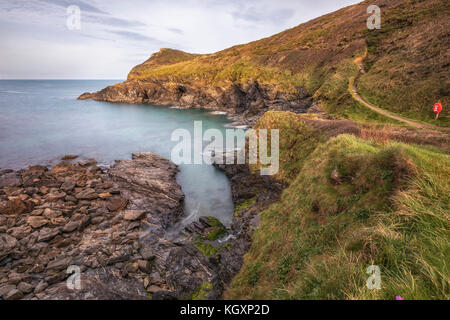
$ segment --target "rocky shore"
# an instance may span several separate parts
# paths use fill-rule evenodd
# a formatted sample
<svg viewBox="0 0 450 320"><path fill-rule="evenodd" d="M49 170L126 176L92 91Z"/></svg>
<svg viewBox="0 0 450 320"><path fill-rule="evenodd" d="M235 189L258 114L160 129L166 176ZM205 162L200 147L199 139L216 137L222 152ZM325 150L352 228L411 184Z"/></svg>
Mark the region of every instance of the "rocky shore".
<svg viewBox="0 0 450 320"><path fill-rule="evenodd" d="M233 200L238 206L231 230L227 230L218 220L210 217L203 217L175 234L170 230L183 216L183 194L175 179L178 169L173 163L153 153L138 153L132 155L132 159L118 161L109 169L100 169L94 160L76 161L70 156L53 167L33 166L16 172L8 170L0 171L0 298L8 300L29 299L217 299L222 297L223 291L242 265L242 257L249 248L251 231L258 223L257 212L277 198L282 187L258 176L253 176L245 165L220 166L232 180ZM66 283L71 274L67 272L70 266L79 268L81 288L69 288Z"/></svg>
<svg viewBox="0 0 450 320"><path fill-rule="evenodd" d="M287 93L279 91L276 87L268 85L261 85L256 81L250 82L246 84L232 83L222 87L214 86L203 86L199 87L189 83L180 82L175 84L171 80L151 79L143 80L128 80L113 86L109 86L100 91L93 93L84 93L77 99L82 100L90 99L118 103L139 103L176 106L180 108L195 108L216 111L225 111L231 119L235 121L234 125L242 125L253 126L261 115L270 110L280 110L301 113L319 111L319 106L303 87L298 87L295 93Z"/></svg>

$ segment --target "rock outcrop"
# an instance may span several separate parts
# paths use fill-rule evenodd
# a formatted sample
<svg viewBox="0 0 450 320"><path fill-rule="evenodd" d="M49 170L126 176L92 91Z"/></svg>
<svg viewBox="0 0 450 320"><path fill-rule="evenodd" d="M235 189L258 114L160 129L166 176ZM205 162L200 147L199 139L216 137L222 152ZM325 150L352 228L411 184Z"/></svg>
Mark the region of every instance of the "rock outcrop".
<svg viewBox="0 0 450 320"><path fill-rule="evenodd" d="M227 230L216 218L203 217L187 226L180 232L173 232L173 228L183 216L182 200L184 196L175 178L179 168L171 162L153 153L132 154L132 160L119 160L110 168L103 170L92 160L75 162L64 161L51 168L33 166L16 172L0 171L0 299L149 299L219 299L232 277L240 270L243 257L250 245L251 233L258 223L257 213L278 198L282 185L251 173L246 165L219 165L232 180L233 201L239 205L231 229Z"/></svg>
<svg viewBox="0 0 450 320"><path fill-rule="evenodd" d="M110 168L101 170L94 160L74 162L64 161L52 167L34 166L16 172L0 171L0 299L149 299L217 299L222 297L223 291L242 265L243 256L249 248L251 233L258 220L257 213L278 198L282 185L251 173L246 165L228 165L220 166L231 179L233 199L239 206L231 229L227 230L216 218L202 217L179 232L172 231L183 216L182 200L184 196L175 178L179 168L171 162L153 153L132 154L132 160L119 160ZM249 205L241 205L250 201Z"/></svg>
<svg viewBox="0 0 450 320"><path fill-rule="evenodd" d="M147 79L145 80L130 80L108 87L96 93L84 93L78 99L82 100L89 99L118 103L144 103L162 105L170 105L182 108L196 108L217 111L226 111L231 119L235 120L236 125L253 125L262 114L269 110L284 110L299 113L304 113L317 107L312 98L303 87L298 87L296 93L290 94L278 91L275 87L267 85L261 86L256 80L245 85L237 83L232 83L224 87L199 87L184 83L173 84L173 82L156 79Z"/></svg>
<svg viewBox="0 0 450 320"><path fill-rule="evenodd" d="M0 298L5 299L137 299L147 298L148 292L173 291L179 280L175 275L169 284L163 275L173 263L168 260L172 250L179 250L178 246L164 239L167 227L183 216L182 201L184 196L174 177L178 171L175 165L153 153L133 154L132 160L117 161L110 169L103 171L92 160L73 163L65 161L49 169L42 166L34 166L15 172L1 172L0 182ZM66 280L71 274L67 272L69 266L75 266L81 273L81 290L67 288Z"/></svg>

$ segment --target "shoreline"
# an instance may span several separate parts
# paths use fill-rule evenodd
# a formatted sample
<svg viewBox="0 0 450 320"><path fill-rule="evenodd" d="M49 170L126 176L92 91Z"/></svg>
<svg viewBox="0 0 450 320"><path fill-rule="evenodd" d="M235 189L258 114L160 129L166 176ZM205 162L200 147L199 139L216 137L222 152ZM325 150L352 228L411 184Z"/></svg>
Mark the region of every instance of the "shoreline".
<svg viewBox="0 0 450 320"><path fill-rule="evenodd" d="M207 282L207 292L203 292L202 299L220 299L226 287L242 265L243 257L250 245L251 225L255 224L255 208L246 213L234 216L231 228L227 230L217 219L210 217L201 217L174 234L169 232L185 217L182 205L184 197L176 178L179 169L169 161L153 153L135 153L130 160L118 160L108 168L100 168L94 159L77 161L74 156L55 165L46 167L37 165L18 170L0 170L0 246L0 297L10 300L21 299L170 299L187 299ZM249 194L253 197L267 195L268 184L261 177L252 175L246 165L214 165L226 174L232 184L233 203L237 205L248 199ZM80 267L82 285L80 290L69 290L65 284L69 276L65 270L71 266ZM254 204L261 208L267 204L267 199ZM242 182L249 190L240 190Z"/></svg>
<svg viewBox="0 0 450 320"><path fill-rule="evenodd" d="M178 82L175 86L169 81L148 79L146 80L127 80L93 93L87 92L80 95L77 100L85 100L89 99L113 103L146 104L151 104L178 109L198 109L208 111L212 114L226 115L228 119L232 121L231 126L241 126L252 127L264 113L271 110L282 111L290 111L296 113L319 113L320 105L302 88L298 88L298 92L292 93L282 92L270 85L264 85L255 80L244 84L238 83L231 83L224 87L209 87L197 88L188 83Z"/></svg>

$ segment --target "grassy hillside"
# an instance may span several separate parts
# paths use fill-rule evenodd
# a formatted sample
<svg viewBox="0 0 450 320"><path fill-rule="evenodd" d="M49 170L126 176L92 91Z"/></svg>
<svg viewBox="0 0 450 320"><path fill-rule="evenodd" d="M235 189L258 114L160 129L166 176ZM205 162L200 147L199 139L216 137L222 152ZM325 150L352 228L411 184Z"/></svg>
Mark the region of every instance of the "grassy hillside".
<svg viewBox="0 0 450 320"><path fill-rule="evenodd" d="M365 68L368 72L359 80L359 91L369 102L408 117L433 122L434 116L430 111L435 102L441 101L445 107L450 104L450 82L449 78L450 56L449 46L450 42L450 23L449 19L450 1L405 1L391 10L384 11L382 29L367 32L366 39L369 54L365 60ZM450 125L450 119L447 107L439 123Z"/></svg>
<svg viewBox="0 0 450 320"><path fill-rule="evenodd" d="M366 1L318 18L270 37L243 45L239 45L213 54L201 55L192 55L180 51L164 49L142 64L134 68L129 75L129 80L154 78L176 82L189 82L192 86L202 87L227 86L234 82L244 83L256 79L261 83L273 85L280 91L295 93L302 86L323 103L327 111L341 117L366 122L387 122L386 118L371 111L355 102L348 91L349 79L357 74L358 69L353 60L368 50L368 55L365 64L368 73L361 79L359 86L364 98L389 110L421 121L432 121L431 106L439 99L445 106L439 124L448 125L449 82L448 77L449 43L448 0L379 0ZM380 5L382 12L382 26L380 30L368 30L366 26L367 7L372 4Z"/></svg>
<svg viewBox="0 0 450 320"><path fill-rule="evenodd" d="M324 134L316 134L319 130L308 124L308 117L282 112L265 113L256 126L260 128L280 128L280 177L289 182L289 187L283 191L282 199L260 214L262 222L253 235L253 243L245 259L244 266L226 294L228 299L394 299L399 295L406 299L449 299L450 211L449 183L450 179L450 160L448 155L433 147L421 147L393 142L378 143L372 140L363 140L353 135L343 134L328 139ZM369 290L366 286L366 270L369 265L378 265L381 270L381 290ZM330 132L336 135L345 122L335 127L321 128L320 132Z"/></svg>

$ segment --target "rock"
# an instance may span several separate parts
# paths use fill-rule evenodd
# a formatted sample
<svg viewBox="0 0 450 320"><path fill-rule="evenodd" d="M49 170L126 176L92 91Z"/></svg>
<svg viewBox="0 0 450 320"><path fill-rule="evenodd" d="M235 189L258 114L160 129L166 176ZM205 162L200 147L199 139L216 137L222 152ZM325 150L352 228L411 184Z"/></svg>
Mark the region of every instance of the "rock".
<svg viewBox="0 0 450 320"><path fill-rule="evenodd" d="M179 250L175 260L170 253L173 249L184 245L185 240L176 238L176 244L165 237L166 230L183 216L181 187L176 182L177 166L154 154L133 154L132 160L119 161L110 169L102 172L66 162L53 167L49 170L40 166L20 172L29 187L0 190L0 207L9 214L0 215L0 282L9 283L5 294L15 290L11 296L41 299L64 299L68 298L95 299L100 297L134 299L147 298L145 287L154 286L150 291L159 292L168 287L175 288L183 275L188 288L192 289L204 280L210 282L212 274L207 258L202 257L198 250L187 251ZM70 263L82 267L82 290L68 290L64 281L69 275L65 272ZM9 213L13 206L18 207L21 215ZM171 283L161 279L160 272L170 277ZM7 273L4 272L3 266L7 266ZM158 272L151 271L157 268Z"/></svg>
<svg viewBox="0 0 450 320"><path fill-rule="evenodd" d="M9 274L8 281L9 284L16 285L23 281L31 279L29 278L31 277L27 274L21 274L13 272Z"/></svg>
<svg viewBox="0 0 450 320"><path fill-rule="evenodd" d="M19 300L23 298L23 293L20 291L16 289L14 289L9 292L9 293L5 295L4 299L7 300Z"/></svg>
<svg viewBox="0 0 450 320"><path fill-rule="evenodd" d="M127 220L132 221L141 219L145 216L146 212L147 211L141 210L126 210L124 213L124 219Z"/></svg>
<svg viewBox="0 0 450 320"><path fill-rule="evenodd" d="M89 225L90 221L90 217L87 215L85 217L84 215L82 219L81 220L80 229L84 229L85 228Z"/></svg>
<svg viewBox="0 0 450 320"><path fill-rule="evenodd" d="M9 254L17 245L17 239L7 234L3 234L5 233L1 234L0 235L0 260L5 256Z"/></svg>
<svg viewBox="0 0 450 320"><path fill-rule="evenodd" d="M97 164L97 161L93 159L86 159L88 160L83 160L78 162L78 164L82 167L87 167Z"/></svg>
<svg viewBox="0 0 450 320"><path fill-rule="evenodd" d="M129 199L131 202L136 201L140 202L140 209L146 209L148 213L156 216L162 223L164 227L174 223L181 217L183 211L181 205L184 196L179 185L176 181L175 177L178 172L177 166L165 159L153 153L134 153L131 160L125 160L117 161L110 169L108 173L114 181L116 181L120 189L123 190L122 195Z"/></svg>
<svg viewBox="0 0 450 320"><path fill-rule="evenodd" d="M122 273L126 275L136 273L138 271L139 267L137 263L129 263L127 264L126 264L122 271L124 272Z"/></svg>
<svg viewBox="0 0 450 320"><path fill-rule="evenodd" d="M128 200L124 198L120 197L114 197L110 199L107 205L108 210L112 212L119 211L125 209L128 203Z"/></svg>
<svg viewBox="0 0 450 320"><path fill-rule="evenodd" d="M78 156L76 155L66 155L62 157L61 160L72 160L78 158Z"/></svg>
<svg viewBox="0 0 450 320"><path fill-rule="evenodd" d="M17 199L8 200L4 205L0 204L0 214L13 215L13 214L18 215L32 210L32 203L28 201L26 202L16 198Z"/></svg>
<svg viewBox="0 0 450 320"><path fill-rule="evenodd" d="M39 228L47 224L48 222L49 221L45 218L41 216L28 216L26 220L28 224L32 226L34 228Z"/></svg>
<svg viewBox="0 0 450 320"><path fill-rule="evenodd" d="M93 225L99 224L104 221L105 218L102 216L98 216L91 219L91 224L95 224Z"/></svg>
<svg viewBox="0 0 450 320"><path fill-rule="evenodd" d="M61 282L65 279L67 274L66 273L65 271L57 271L59 272L52 271L50 275L46 276L44 280L51 286L57 283Z"/></svg>
<svg viewBox="0 0 450 320"><path fill-rule="evenodd" d="M55 191L50 193L45 196L47 201L57 201L57 200L65 198L67 194L65 192L61 191Z"/></svg>
<svg viewBox="0 0 450 320"><path fill-rule="evenodd" d="M150 282L149 278L147 277L145 277L143 281L144 287L147 288L149 286Z"/></svg>
<svg viewBox="0 0 450 320"><path fill-rule="evenodd" d="M98 198L98 195L93 188L87 188L75 195L76 198L80 200L93 200Z"/></svg>
<svg viewBox="0 0 450 320"><path fill-rule="evenodd" d="M147 292L151 293L152 294L156 293L157 292L162 290L163 289L155 285L149 285L151 286L147 287Z"/></svg>
<svg viewBox="0 0 450 320"><path fill-rule="evenodd" d="M42 214L44 210L42 209L36 209L32 211L31 214L31 215L36 216L42 215Z"/></svg>
<svg viewBox="0 0 450 320"><path fill-rule="evenodd" d="M154 272L150 274L150 278L149 278L151 283L158 285L162 284L164 282L159 273L160 272Z"/></svg>
<svg viewBox="0 0 450 320"><path fill-rule="evenodd" d="M98 225L98 228L101 230L105 230L111 227L111 222L109 221L104 221Z"/></svg>
<svg viewBox="0 0 450 320"><path fill-rule="evenodd" d="M110 265L115 264L120 262L124 262L128 260L129 260L130 256L128 255L120 255L122 256L117 256L109 258L107 262L107 265Z"/></svg>
<svg viewBox="0 0 450 320"><path fill-rule="evenodd" d="M12 249L16 246L17 242L17 240L13 237L7 234L0 234L0 253L4 251L6 251Z"/></svg>
<svg viewBox="0 0 450 320"><path fill-rule="evenodd" d="M22 184L22 180L16 173L10 172L12 173L3 174L5 175L0 176L0 188L9 187L17 187L21 185Z"/></svg>
<svg viewBox="0 0 450 320"><path fill-rule="evenodd" d="M70 257L66 257L62 258L58 258L53 261L49 262L46 268L48 270L58 270L58 271L66 269L71 264L72 260L72 258Z"/></svg>
<svg viewBox="0 0 450 320"><path fill-rule="evenodd" d="M108 192L104 193L100 193L99 196L98 194L99 198L104 199L110 198L111 196L112 195Z"/></svg>
<svg viewBox="0 0 450 320"><path fill-rule="evenodd" d="M63 227L62 231L68 233L72 232L77 229L80 225L80 222L78 221L72 221L68 223Z"/></svg>
<svg viewBox="0 0 450 320"><path fill-rule="evenodd" d="M66 180L61 186L60 189L66 192L68 192L74 189L76 185L74 181L70 180Z"/></svg>
<svg viewBox="0 0 450 320"><path fill-rule="evenodd" d="M44 228L39 232L38 241L41 242L41 241L46 242L52 239L57 235L59 234L59 230L57 229Z"/></svg>
<svg viewBox="0 0 450 320"><path fill-rule="evenodd" d="M152 261L155 257L155 255L153 249L150 247L143 247L140 252L143 258L143 259Z"/></svg>
<svg viewBox="0 0 450 320"><path fill-rule="evenodd" d="M34 291L35 294L38 294L45 290L49 285L43 280L41 280L35 288Z"/></svg>
<svg viewBox="0 0 450 320"><path fill-rule="evenodd" d="M6 285L0 286L0 297L5 298L8 293L13 290L17 288L16 287L15 285L7 284Z"/></svg>
<svg viewBox="0 0 450 320"><path fill-rule="evenodd" d="M138 260L137 263L140 270L145 273L150 273L152 268L152 266L150 262L146 260Z"/></svg>
<svg viewBox="0 0 450 320"><path fill-rule="evenodd" d="M51 219L55 219L61 216L63 212L55 210L49 208L45 208L43 212L43 216L51 220Z"/></svg>
<svg viewBox="0 0 450 320"><path fill-rule="evenodd" d="M19 291L23 292L25 294L31 293L34 289L34 287L33 285L26 282L21 282L17 287Z"/></svg>

